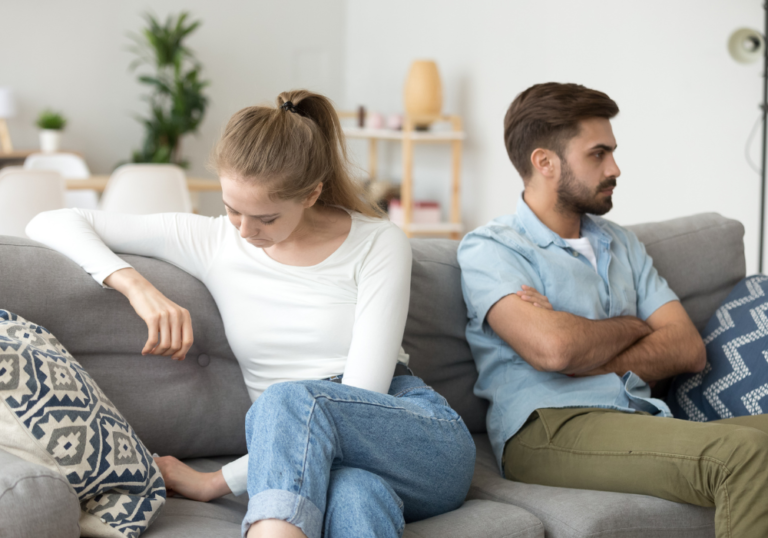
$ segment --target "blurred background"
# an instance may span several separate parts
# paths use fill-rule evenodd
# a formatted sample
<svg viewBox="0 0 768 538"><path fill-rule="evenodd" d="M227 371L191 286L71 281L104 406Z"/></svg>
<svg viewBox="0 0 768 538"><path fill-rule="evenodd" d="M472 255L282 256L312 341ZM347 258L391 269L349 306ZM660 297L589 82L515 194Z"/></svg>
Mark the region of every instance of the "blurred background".
<svg viewBox="0 0 768 538"><path fill-rule="evenodd" d="M713 211L741 221L746 227L745 243L749 274L757 270L760 177L748 160L760 167L762 64L738 64L728 55L728 37L740 26L762 30L764 13L761 0L460 0L295 0L291 2L220 0L172 0L104 2L99 0L43 1L0 0L0 87L12 88L16 111L6 121L15 149L39 149L37 119L43 109L59 110L68 120L61 147L82 154L93 174L109 174L143 145L144 128L135 116L147 116L147 85L137 82L142 70L128 70L135 57L129 35L146 27L145 12L161 19L187 11L200 25L186 41L201 67L208 103L197 133L185 136L180 147L190 176L216 179L206 167L210 151L228 118L238 109L252 104L273 103L280 91L303 87L328 95L341 110L365 109L385 116L404 113L403 87L413 60L430 59L438 65L443 95L442 113L461 116L465 136L461 166L461 216L466 232L501 214L514 212L522 182L507 157L502 138L504 112L514 97L530 85L546 81L576 82L608 93L622 110L613 123L619 147L615 156L622 171L609 218L624 225ZM417 146L414 157L414 199L438 201L445 216L450 204L450 150L437 144ZM378 152L378 175L397 181L401 174L400 144L382 144ZM198 212L208 215L224 214L219 192L202 192L197 200ZM366 140L349 140L350 149L363 177L368 163Z"/></svg>

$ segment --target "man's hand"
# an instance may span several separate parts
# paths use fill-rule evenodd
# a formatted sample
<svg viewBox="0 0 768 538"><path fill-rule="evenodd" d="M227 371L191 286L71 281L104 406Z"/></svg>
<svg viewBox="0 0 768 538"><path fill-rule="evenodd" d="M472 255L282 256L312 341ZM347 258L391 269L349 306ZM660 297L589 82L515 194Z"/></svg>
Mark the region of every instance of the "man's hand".
<svg viewBox="0 0 768 538"><path fill-rule="evenodd" d="M536 307L544 308L550 310L554 310L547 297L541 294L534 288L523 284L520 291L516 292L516 295L520 297L524 301L531 303Z"/></svg>
<svg viewBox="0 0 768 538"><path fill-rule="evenodd" d="M209 473L198 472L172 456L154 457L154 459L163 475L168 497L178 494L190 499L205 502L232 493L225 481L221 470Z"/></svg>

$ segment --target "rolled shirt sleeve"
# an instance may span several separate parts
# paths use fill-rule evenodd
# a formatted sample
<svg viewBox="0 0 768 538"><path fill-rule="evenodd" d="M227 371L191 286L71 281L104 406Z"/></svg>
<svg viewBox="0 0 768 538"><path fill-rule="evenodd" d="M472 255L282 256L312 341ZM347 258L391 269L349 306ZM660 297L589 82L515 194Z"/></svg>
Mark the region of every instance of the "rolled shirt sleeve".
<svg viewBox="0 0 768 538"><path fill-rule="evenodd" d="M659 275L653 264L653 260L647 253L644 245L639 240L635 234L630 231L626 230L630 262L634 273L634 283L637 296L637 315L641 320L646 320L659 308L669 302L679 300L677 296L671 289L665 279Z"/></svg>

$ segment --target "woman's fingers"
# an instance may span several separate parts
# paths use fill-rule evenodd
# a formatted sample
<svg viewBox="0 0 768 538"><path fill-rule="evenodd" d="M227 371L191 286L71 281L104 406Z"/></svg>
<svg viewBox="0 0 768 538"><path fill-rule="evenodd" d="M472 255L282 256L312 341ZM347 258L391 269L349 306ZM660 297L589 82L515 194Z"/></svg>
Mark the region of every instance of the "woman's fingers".
<svg viewBox="0 0 768 538"><path fill-rule="evenodd" d="M176 352L172 358L179 360L183 360L194 342L192 328L191 317L189 313L186 309L182 309L181 338L181 347L178 352Z"/></svg>
<svg viewBox="0 0 768 538"><path fill-rule="evenodd" d="M171 344L171 332L170 317L168 311L163 311L160 313L159 328L159 343L152 352L152 354L159 355L165 355Z"/></svg>
<svg viewBox="0 0 768 538"><path fill-rule="evenodd" d="M145 320L147 324L148 328L148 338L146 343L142 351L142 355L151 354L153 350L158 343L159 323L159 316L151 316L149 319Z"/></svg>

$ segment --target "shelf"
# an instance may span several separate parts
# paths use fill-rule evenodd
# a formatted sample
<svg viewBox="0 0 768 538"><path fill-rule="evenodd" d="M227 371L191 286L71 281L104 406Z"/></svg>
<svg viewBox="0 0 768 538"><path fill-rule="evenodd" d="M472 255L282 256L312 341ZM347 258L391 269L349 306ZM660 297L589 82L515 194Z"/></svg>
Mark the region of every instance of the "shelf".
<svg viewBox="0 0 768 538"><path fill-rule="evenodd" d="M372 129L353 127L343 127L343 131L347 138L362 139L401 140L405 139L415 142L443 142L460 141L465 139L465 133L462 131L412 131L408 132L399 130L383 129Z"/></svg>
<svg viewBox="0 0 768 538"><path fill-rule="evenodd" d="M462 233L463 229L463 225L459 223L443 222L441 223L410 223L404 230L411 234L449 234Z"/></svg>

